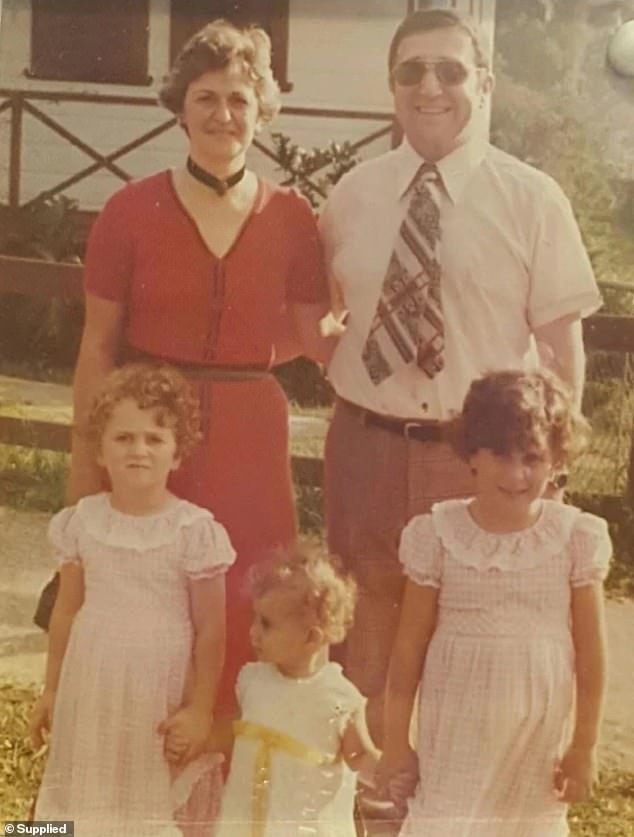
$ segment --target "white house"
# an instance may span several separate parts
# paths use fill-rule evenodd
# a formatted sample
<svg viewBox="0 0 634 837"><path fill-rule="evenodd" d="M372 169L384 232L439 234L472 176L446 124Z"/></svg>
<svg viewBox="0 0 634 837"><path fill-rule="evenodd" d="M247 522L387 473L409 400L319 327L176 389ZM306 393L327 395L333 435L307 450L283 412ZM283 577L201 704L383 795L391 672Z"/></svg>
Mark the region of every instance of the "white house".
<svg viewBox="0 0 634 837"><path fill-rule="evenodd" d="M169 114L155 104L155 90L183 41L205 22L219 16L259 22L267 28L273 40L275 72L283 91L283 111L271 129L289 135L294 143L309 148L347 140L358 143L361 155L373 155L389 147L391 139L391 102L386 80L386 54L391 37L402 16L417 7L433 6L457 8L477 18L492 39L495 0L267 0L0 0L0 203L22 206L44 191L63 193L78 200L82 209L96 210L122 182L179 163L185 150L184 138ZM282 178L270 156L271 138L263 133L249 163L264 175Z"/></svg>

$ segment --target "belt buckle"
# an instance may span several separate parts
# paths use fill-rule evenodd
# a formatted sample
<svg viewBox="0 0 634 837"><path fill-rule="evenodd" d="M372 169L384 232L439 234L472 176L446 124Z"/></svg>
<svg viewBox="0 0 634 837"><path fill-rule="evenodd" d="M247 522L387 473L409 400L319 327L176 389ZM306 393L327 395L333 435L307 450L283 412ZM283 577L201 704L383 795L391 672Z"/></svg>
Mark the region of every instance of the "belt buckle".
<svg viewBox="0 0 634 837"><path fill-rule="evenodd" d="M411 439L411 431L421 427L420 422L412 421L406 421L403 426L403 434L406 439L409 440Z"/></svg>

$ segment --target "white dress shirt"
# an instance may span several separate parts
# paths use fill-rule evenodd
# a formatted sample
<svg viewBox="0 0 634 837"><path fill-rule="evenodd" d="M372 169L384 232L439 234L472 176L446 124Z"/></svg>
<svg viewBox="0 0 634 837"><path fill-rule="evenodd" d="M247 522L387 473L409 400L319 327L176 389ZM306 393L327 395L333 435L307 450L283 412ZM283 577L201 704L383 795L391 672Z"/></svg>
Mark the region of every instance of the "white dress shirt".
<svg viewBox="0 0 634 837"><path fill-rule="evenodd" d="M460 408L471 381L492 370L536 367L538 363L533 331L568 314L589 315L602 303L569 201L553 178L476 138L437 162L444 188L441 210L441 292L445 331L444 369L431 380L412 362L375 387L360 358L378 302L389 258L409 201L408 187L424 161L405 140L399 148L354 167L333 189L320 220L331 280L340 292L349 315L346 328L327 371L339 396L378 413L407 418L447 419Z"/></svg>

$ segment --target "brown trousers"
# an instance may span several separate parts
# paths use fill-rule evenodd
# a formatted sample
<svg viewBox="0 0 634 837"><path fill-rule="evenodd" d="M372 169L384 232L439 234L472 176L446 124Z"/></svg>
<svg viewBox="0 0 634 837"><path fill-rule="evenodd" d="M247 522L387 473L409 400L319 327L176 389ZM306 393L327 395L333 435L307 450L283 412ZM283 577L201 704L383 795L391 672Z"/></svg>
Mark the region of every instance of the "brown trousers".
<svg viewBox="0 0 634 837"><path fill-rule="evenodd" d="M338 399L326 442L325 457L325 505L329 550L341 558L347 570L354 574L359 586L359 597L354 624L348 634L343 653L345 673L369 699L368 720L375 739L380 740L382 701L391 651L399 619L399 609L405 579L397 556L401 530L413 516L427 512L439 500L468 496L474 492L473 476L467 465L459 459L447 443L412 441L391 431L364 425L357 414Z"/></svg>

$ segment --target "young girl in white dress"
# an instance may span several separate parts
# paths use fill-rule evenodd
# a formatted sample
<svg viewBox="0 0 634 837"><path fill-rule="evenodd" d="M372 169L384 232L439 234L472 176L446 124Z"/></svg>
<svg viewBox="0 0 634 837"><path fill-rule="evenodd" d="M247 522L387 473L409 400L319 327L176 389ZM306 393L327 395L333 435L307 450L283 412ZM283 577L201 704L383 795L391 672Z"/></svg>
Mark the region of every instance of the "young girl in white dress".
<svg viewBox="0 0 634 837"><path fill-rule="evenodd" d="M383 783L418 762L420 780L400 835L406 837L562 837L567 834L566 803L586 799L596 776L596 750L605 680L604 627L602 585L611 551L605 520L542 496L549 482L569 464L586 429L563 386L550 374L511 372L493 373L471 384L458 425L458 448L473 470L477 489L474 499L438 502L429 514L414 517L403 531L399 555L408 578L388 681L384 751L378 775ZM415 694L420 682L417 753L411 751L408 736Z"/></svg>
<svg viewBox="0 0 634 837"><path fill-rule="evenodd" d="M345 678L338 664L328 661L328 645L342 641L351 622L355 598L354 582L340 575L329 561L321 557L292 558L261 569L252 580L254 615L250 638L259 661L245 665L238 676L237 693L242 717L234 724L235 746L222 805L218 837L297 837L304 834L314 837L355 837L353 806L356 781L354 771L361 769L373 775L378 755L370 739L365 722L365 700L353 684Z"/></svg>
<svg viewBox="0 0 634 837"><path fill-rule="evenodd" d="M224 575L235 556L225 530L209 512L169 493L166 479L198 440L198 407L185 380L171 369L134 364L111 373L94 404L87 424L99 461L108 474L112 492L85 497L77 505L60 511L50 522L49 536L60 566L60 590L51 619L45 685L32 717L32 736L36 747L42 744L43 730L50 730L50 749L34 815L36 820L74 820L77 834L87 837L175 837L212 834L220 796L220 755L203 753L210 729L216 688L223 664L225 622ZM169 764L165 752L165 735L185 743L179 762Z"/></svg>

